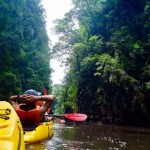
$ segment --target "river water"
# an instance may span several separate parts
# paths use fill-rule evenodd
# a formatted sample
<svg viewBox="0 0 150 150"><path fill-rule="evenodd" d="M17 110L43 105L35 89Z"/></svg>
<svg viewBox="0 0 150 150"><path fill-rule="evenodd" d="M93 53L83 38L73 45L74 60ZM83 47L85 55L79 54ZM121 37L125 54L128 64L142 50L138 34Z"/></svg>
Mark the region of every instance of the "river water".
<svg viewBox="0 0 150 150"><path fill-rule="evenodd" d="M150 150L150 128L131 127L129 126L120 126L106 125L90 123L79 123L59 124L55 123L54 126L54 135L51 139L41 142L33 144L27 144L26 146L26 150Z"/></svg>

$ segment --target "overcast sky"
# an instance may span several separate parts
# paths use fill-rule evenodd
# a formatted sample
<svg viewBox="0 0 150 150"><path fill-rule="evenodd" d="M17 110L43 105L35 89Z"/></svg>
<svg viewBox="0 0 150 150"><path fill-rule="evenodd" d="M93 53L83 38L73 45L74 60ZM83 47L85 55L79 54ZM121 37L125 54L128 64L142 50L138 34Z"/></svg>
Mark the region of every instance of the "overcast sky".
<svg viewBox="0 0 150 150"><path fill-rule="evenodd" d="M42 4L44 7L46 11L47 16L46 20L47 24L46 27L48 34L48 35L50 38L53 45L57 40L57 36L53 34L52 33L50 29L54 26L52 22L54 22L52 21L58 18L63 18L64 14L70 10L72 6L71 5L71 0L42 0ZM51 61L51 65L52 69L56 72L52 73L52 78L51 78L53 82L53 84L60 84L62 79L63 79L64 75L64 71L63 71L64 69L59 65L61 65L57 60L53 60Z"/></svg>

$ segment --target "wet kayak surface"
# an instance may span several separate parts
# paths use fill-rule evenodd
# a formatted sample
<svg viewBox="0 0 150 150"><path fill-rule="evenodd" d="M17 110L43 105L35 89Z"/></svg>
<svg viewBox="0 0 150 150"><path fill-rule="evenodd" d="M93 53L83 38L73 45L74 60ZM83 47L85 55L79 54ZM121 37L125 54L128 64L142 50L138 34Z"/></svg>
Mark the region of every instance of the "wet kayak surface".
<svg viewBox="0 0 150 150"><path fill-rule="evenodd" d="M32 144L26 144L26 149L29 150L149 150L150 148L150 128L133 127L129 126L122 126L106 125L91 123L78 123L60 124L54 123L54 135L51 139L44 141Z"/></svg>

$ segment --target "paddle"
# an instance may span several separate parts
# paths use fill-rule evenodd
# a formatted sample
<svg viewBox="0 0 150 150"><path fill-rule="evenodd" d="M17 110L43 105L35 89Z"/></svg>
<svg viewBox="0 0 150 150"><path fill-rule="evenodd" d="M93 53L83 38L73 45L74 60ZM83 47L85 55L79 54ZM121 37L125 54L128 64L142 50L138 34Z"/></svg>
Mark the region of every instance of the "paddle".
<svg viewBox="0 0 150 150"><path fill-rule="evenodd" d="M58 122L64 124L65 122L65 120L61 119L57 119Z"/></svg>
<svg viewBox="0 0 150 150"><path fill-rule="evenodd" d="M87 115L86 114L76 113L67 113L69 114L59 115L47 115L45 116L58 117L64 117L70 120L75 121L85 121L87 119Z"/></svg>

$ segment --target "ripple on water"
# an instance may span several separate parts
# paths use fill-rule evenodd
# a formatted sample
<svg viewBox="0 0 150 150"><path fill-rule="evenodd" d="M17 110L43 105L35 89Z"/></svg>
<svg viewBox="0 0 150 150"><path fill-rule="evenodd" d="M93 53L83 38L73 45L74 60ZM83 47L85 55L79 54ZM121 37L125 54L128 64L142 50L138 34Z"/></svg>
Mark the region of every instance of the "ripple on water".
<svg viewBox="0 0 150 150"><path fill-rule="evenodd" d="M49 140L42 142L34 144L28 145L26 149L27 150L128 150L132 149L139 150L143 149L144 150L149 150L150 144L150 130L148 129L140 130L142 129L134 128L132 131L132 128L124 127L118 127L102 125L98 126L92 125L79 125L73 126L75 125L59 124L54 124L54 136Z"/></svg>

